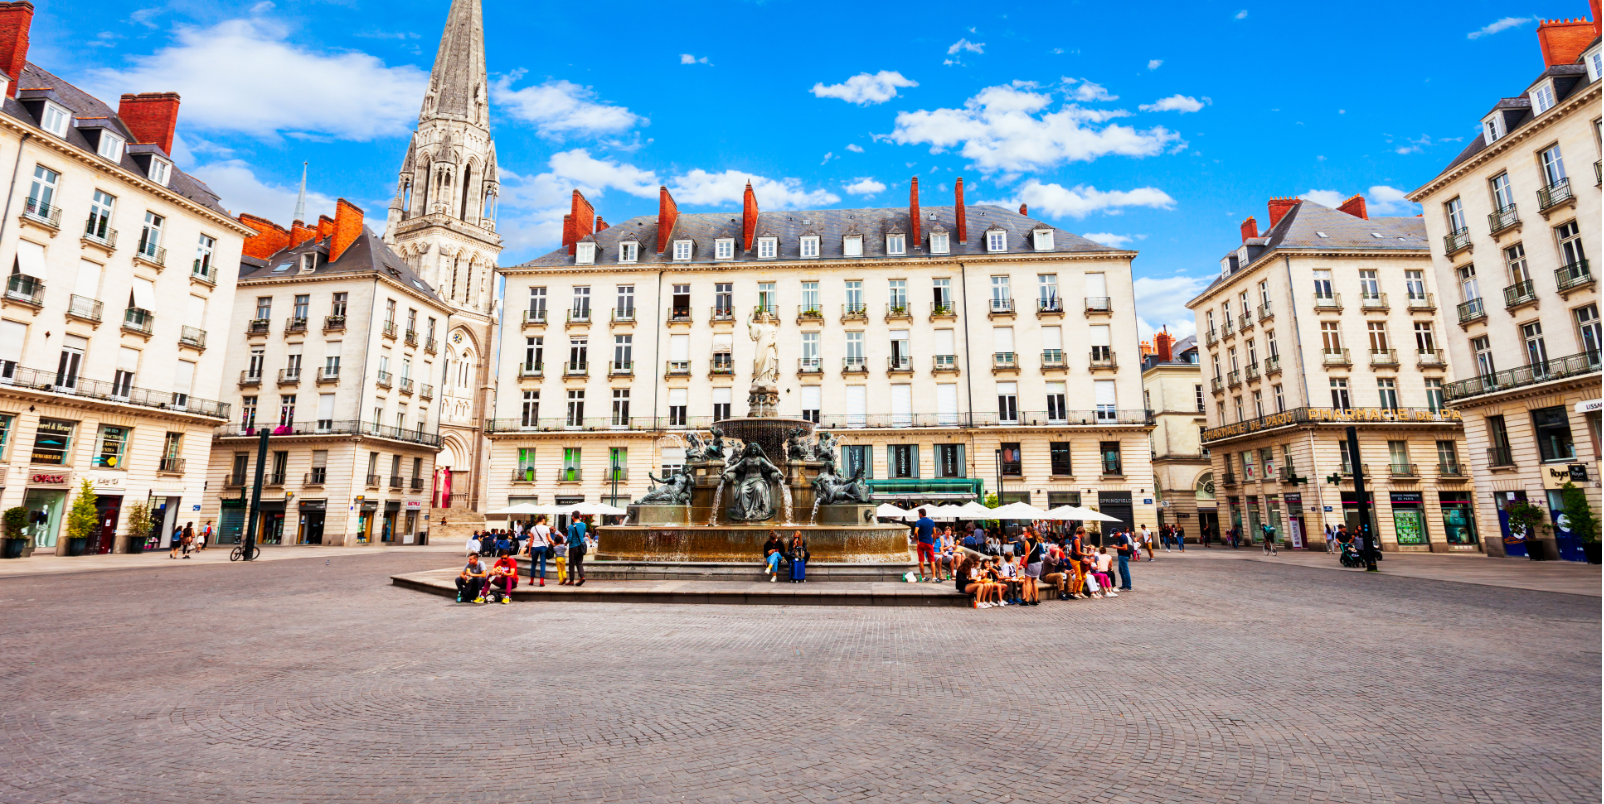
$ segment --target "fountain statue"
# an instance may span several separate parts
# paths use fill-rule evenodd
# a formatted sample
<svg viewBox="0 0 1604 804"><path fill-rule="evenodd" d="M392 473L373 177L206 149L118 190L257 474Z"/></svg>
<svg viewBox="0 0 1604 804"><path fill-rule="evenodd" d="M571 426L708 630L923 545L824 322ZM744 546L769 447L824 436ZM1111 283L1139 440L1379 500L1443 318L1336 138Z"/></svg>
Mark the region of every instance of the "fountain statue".
<svg viewBox="0 0 1604 804"><path fill-rule="evenodd" d="M806 428L798 427L790 429L786 439L786 461L803 461L813 459L815 450L806 438L807 432Z"/></svg>
<svg viewBox="0 0 1604 804"><path fill-rule="evenodd" d="M723 434L720 428L715 426L710 429L710 435L705 439L692 432L686 433L686 439L689 443L685 456L687 461L700 461L721 460L725 459L725 451Z"/></svg>
<svg viewBox="0 0 1604 804"><path fill-rule="evenodd" d="M741 455L721 476L721 481L734 481L735 493L727 513L732 521L763 521L771 518L775 515L774 493L771 483L783 481L783 473L767 459L762 447L756 443L747 443Z"/></svg>
<svg viewBox="0 0 1604 804"><path fill-rule="evenodd" d="M817 501L823 505L831 505L847 503L867 504L871 502L870 491L863 477L862 466L851 478L843 478L835 472L834 465L826 466L814 479L813 484Z"/></svg>
<svg viewBox="0 0 1604 804"><path fill-rule="evenodd" d="M772 418L777 416L779 363L777 341L778 319L767 310L759 309L749 316L748 325L749 335L754 343L754 354L751 385L749 392L748 418Z"/></svg>
<svg viewBox="0 0 1604 804"><path fill-rule="evenodd" d="M688 505L691 501L694 479L686 473L679 473L667 478L659 478L648 472L647 476L656 484L636 504L651 505Z"/></svg>

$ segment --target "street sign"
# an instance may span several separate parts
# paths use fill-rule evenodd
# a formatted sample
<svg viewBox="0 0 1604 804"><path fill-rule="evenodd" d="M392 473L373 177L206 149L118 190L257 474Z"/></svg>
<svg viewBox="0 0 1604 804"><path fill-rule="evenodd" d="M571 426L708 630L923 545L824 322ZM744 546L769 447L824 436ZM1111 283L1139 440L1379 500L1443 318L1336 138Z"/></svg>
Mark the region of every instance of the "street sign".
<svg viewBox="0 0 1604 804"><path fill-rule="evenodd" d="M1333 506L1324 506L1324 512L1333 512Z"/></svg>

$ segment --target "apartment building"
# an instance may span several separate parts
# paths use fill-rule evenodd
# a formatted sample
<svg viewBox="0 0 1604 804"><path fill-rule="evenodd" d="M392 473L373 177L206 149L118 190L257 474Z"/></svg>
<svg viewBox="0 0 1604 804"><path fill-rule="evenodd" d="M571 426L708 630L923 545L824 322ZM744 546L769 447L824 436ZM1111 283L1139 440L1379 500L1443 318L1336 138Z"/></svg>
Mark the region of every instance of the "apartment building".
<svg viewBox="0 0 1604 804"><path fill-rule="evenodd" d="M1207 426L1207 395L1202 371L1201 356L1195 335L1176 340L1166 331L1154 334L1153 349L1144 354L1142 377L1145 405L1152 418L1151 446L1158 524L1182 527L1188 539L1200 539L1203 530L1217 527L1215 481L1209 457L1201 443L1202 434Z"/></svg>
<svg viewBox="0 0 1604 804"><path fill-rule="evenodd" d="M1443 330L1424 223L1415 217L1369 217L1363 196L1355 196L1336 209L1292 197L1269 200L1269 229L1261 235L1252 216L1241 224L1241 245L1221 259L1219 277L1189 303L1203 337L1210 398L1202 441L1210 454L1217 488L1223 497L1221 531L1235 527L1256 537L1266 522L1293 546L1323 547L1326 526L1358 524L1352 469L1362 466L1374 505L1372 526L1385 550L1478 550L1470 482L1458 412L1445 407L1445 391L1452 378L1442 347ZM1346 426L1358 427L1360 455L1350 454L1344 437Z"/></svg>
<svg viewBox="0 0 1604 804"><path fill-rule="evenodd" d="M234 277L218 269L237 262L246 229L228 215L211 189L174 166L170 157L180 101L172 92L122 96L116 110L26 59L33 6L26 2L0 3L0 80L6 91L0 113L0 164L13 165L7 208L0 212L0 253L11 268L0 303L0 510L22 505L29 513L26 554L104 553L162 547L174 526L200 519L210 432L229 415L228 404L218 401L224 350L218 341L233 305ZM64 536L64 519L84 480L89 480L97 500L99 531L76 546ZM134 501L150 503L158 520L153 532L129 533L121 509Z"/></svg>
<svg viewBox="0 0 1604 804"><path fill-rule="evenodd" d="M503 271L508 312L501 343L496 412L488 430L492 445L491 505L601 501L621 505L647 491L649 472L674 472L684 461L685 434L746 413L753 348L745 322L759 308L779 316L780 415L809 418L838 438L847 471L863 470L878 499L904 503L997 495L1043 507L1071 503L1094 506L1128 522L1153 524L1155 512L1130 269L1134 252L1103 246L1015 211L964 204L961 180L951 206L922 207L915 179L907 207L761 212L750 186L738 212L683 214L664 188L658 213L608 227L576 191L561 250Z"/></svg>
<svg viewBox="0 0 1604 804"><path fill-rule="evenodd" d="M254 233L244 243L232 323L217 339L227 355L221 368L234 418L215 432L204 511L217 513L220 543L238 542L248 525L252 489L259 469L264 482L256 522L259 543L350 546L383 543L412 544L428 526L432 472L440 446L437 377L451 306L363 224L363 211L341 198L332 219L324 215L312 226L297 220L287 229L255 216L239 217ZM259 462L260 436L268 433L267 460Z"/></svg>
<svg viewBox="0 0 1604 804"><path fill-rule="evenodd" d="M1601 47L1596 20L1542 22L1537 32L1544 68L1519 96L1499 98L1481 120L1481 134L1438 175L1409 196L1422 205L1437 280L1457 306L1444 344L1457 381L1446 386L1446 404L1464 418L1479 528L1491 553L1525 557L1534 548L1584 561L1580 540L1565 527L1561 488L1569 481L1584 489L1595 511L1600 505L1601 327L1597 275L1587 256L1599 250ZM1522 501L1548 509L1554 523L1553 538L1534 546L1510 529L1505 511Z"/></svg>

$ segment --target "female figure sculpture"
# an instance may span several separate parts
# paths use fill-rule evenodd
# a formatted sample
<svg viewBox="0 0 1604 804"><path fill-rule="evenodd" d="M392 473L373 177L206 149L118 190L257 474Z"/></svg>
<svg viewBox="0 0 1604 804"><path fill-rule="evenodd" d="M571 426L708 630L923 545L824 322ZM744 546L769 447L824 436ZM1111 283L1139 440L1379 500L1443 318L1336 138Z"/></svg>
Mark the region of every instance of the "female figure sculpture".
<svg viewBox="0 0 1604 804"><path fill-rule="evenodd" d="M756 442L748 442L738 458L722 474L721 479L726 482L734 482L735 493L727 512L732 521L760 521L772 518L775 512L773 487L771 483L784 481L782 472L766 458L764 451Z"/></svg>

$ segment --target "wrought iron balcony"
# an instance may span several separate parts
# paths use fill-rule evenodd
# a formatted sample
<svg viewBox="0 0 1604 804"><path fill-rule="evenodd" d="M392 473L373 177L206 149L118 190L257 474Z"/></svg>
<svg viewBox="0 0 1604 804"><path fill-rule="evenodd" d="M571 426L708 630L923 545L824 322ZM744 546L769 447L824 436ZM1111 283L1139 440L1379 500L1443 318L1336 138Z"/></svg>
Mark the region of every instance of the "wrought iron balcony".
<svg viewBox="0 0 1604 804"><path fill-rule="evenodd" d="M25 203L22 216L26 220L46 226L59 231L60 225L61 208L34 198L28 198Z"/></svg>
<svg viewBox="0 0 1604 804"><path fill-rule="evenodd" d="M241 387L249 387L260 386L262 382L262 376L259 371L243 370L240 374L238 385Z"/></svg>
<svg viewBox="0 0 1604 804"><path fill-rule="evenodd" d="M843 358L843 373L868 373L866 358L861 356L855 357L847 357Z"/></svg>
<svg viewBox="0 0 1604 804"><path fill-rule="evenodd" d="M130 307L125 310L125 315L122 325L124 330L144 335L151 335L153 328L154 314L146 310Z"/></svg>
<svg viewBox="0 0 1604 804"><path fill-rule="evenodd" d="M183 458L172 456L168 456L160 459L158 466L158 473L165 474L182 474L185 470L186 462Z"/></svg>
<svg viewBox="0 0 1604 804"><path fill-rule="evenodd" d="M1049 315L1062 315L1064 311L1062 300L1055 296L1048 298L1038 298L1037 312L1038 316Z"/></svg>
<svg viewBox="0 0 1604 804"><path fill-rule="evenodd" d="M1259 307L1258 316L1259 320L1262 321L1272 318L1274 314L1273 308L1271 302L1265 302Z"/></svg>
<svg viewBox="0 0 1604 804"><path fill-rule="evenodd" d="M930 315L931 319L944 318L956 318L955 307L951 302L931 302Z"/></svg>
<svg viewBox="0 0 1604 804"><path fill-rule="evenodd" d="M1370 365L1376 367L1389 366L1397 366L1399 363L1396 349L1386 349L1378 350L1372 349L1369 353Z"/></svg>
<svg viewBox="0 0 1604 804"><path fill-rule="evenodd" d="M626 376L633 375L634 371L633 366L633 361L609 361L608 376Z"/></svg>
<svg viewBox="0 0 1604 804"><path fill-rule="evenodd" d="M1413 478L1419 476L1418 465L1411 463L1390 463L1389 466L1391 476L1397 478Z"/></svg>
<svg viewBox="0 0 1604 804"><path fill-rule="evenodd" d="M1250 381L1257 380L1260 376L1260 368L1258 362L1248 362L1245 367L1245 380Z"/></svg>
<svg viewBox="0 0 1604 804"><path fill-rule="evenodd" d="M88 219L83 237L84 241L108 250L115 250L117 239L117 230L106 225L107 219L91 215Z"/></svg>
<svg viewBox="0 0 1604 804"><path fill-rule="evenodd" d="M1538 301L1534 283L1530 280L1524 280L1505 288L1503 292L1506 308L1513 309Z"/></svg>
<svg viewBox="0 0 1604 804"><path fill-rule="evenodd" d="M821 358L815 357L798 358L798 374L817 374L822 373L822 362Z"/></svg>
<svg viewBox="0 0 1604 804"><path fill-rule="evenodd" d="M547 310L543 307L536 309L523 310L522 323L526 326L544 326L547 322Z"/></svg>
<svg viewBox="0 0 1604 804"><path fill-rule="evenodd" d="M1227 375L1227 386L1234 388L1242 385L1241 370L1232 370Z"/></svg>
<svg viewBox="0 0 1604 804"><path fill-rule="evenodd" d="M430 337L425 340L423 348L426 353L432 355L437 353L437 339Z"/></svg>
<svg viewBox="0 0 1604 804"><path fill-rule="evenodd" d="M1460 464L1456 462L1450 463L1438 463L1438 474L1442 477L1465 477L1466 473L1465 468Z"/></svg>
<svg viewBox="0 0 1604 804"><path fill-rule="evenodd" d="M1595 279L1585 258L1562 267L1555 272L1556 286L1562 293L1593 283Z"/></svg>
<svg viewBox="0 0 1604 804"><path fill-rule="evenodd" d="M1087 297L1085 305L1085 312L1087 315L1100 314L1110 314L1112 309L1110 297Z"/></svg>
<svg viewBox="0 0 1604 804"><path fill-rule="evenodd" d="M1012 298L993 298L989 300L988 315L1011 315L1015 314L1015 306Z"/></svg>
<svg viewBox="0 0 1604 804"><path fill-rule="evenodd" d="M1444 236L1444 245L1445 255L1451 256L1470 247L1471 239L1468 228L1462 228L1455 231L1450 232Z"/></svg>
<svg viewBox="0 0 1604 804"><path fill-rule="evenodd" d="M277 384L282 386L285 385L298 385L301 378L301 374L299 368L286 368L279 371L277 377ZM387 373L380 372L387 377ZM386 380L386 388L388 384Z"/></svg>
<svg viewBox="0 0 1604 804"><path fill-rule="evenodd" d="M376 383L379 387L386 388L390 388L392 385L392 376L390 372L386 371L377 371Z"/></svg>
<svg viewBox="0 0 1604 804"><path fill-rule="evenodd" d="M667 361L666 372L666 376L689 376L691 372L689 360L671 360Z"/></svg>
<svg viewBox="0 0 1604 804"><path fill-rule="evenodd" d="M1251 312L1245 312L1239 315L1239 327L1241 331L1245 331L1255 326L1256 320Z"/></svg>
<svg viewBox="0 0 1604 804"><path fill-rule="evenodd" d="M1387 294L1385 293L1372 294L1361 294L1361 308L1366 311L1385 311L1390 309Z"/></svg>
<svg viewBox="0 0 1604 804"><path fill-rule="evenodd" d="M1012 352L996 352L993 356L994 360L993 365L994 370L1017 370L1018 366L1016 353Z"/></svg>
<svg viewBox="0 0 1604 804"><path fill-rule="evenodd" d="M399 393L406 395L411 395L414 391L414 380L409 377L402 377L399 381L399 385L398 389Z"/></svg>
<svg viewBox="0 0 1604 804"><path fill-rule="evenodd" d="M934 355L933 360L932 370L937 373L944 372L954 372L958 371L956 359L956 355Z"/></svg>
<svg viewBox="0 0 1604 804"><path fill-rule="evenodd" d="M1552 381L1582 376L1599 372L1601 352L1594 351L1548 360L1540 363L1471 378L1452 383L1446 387L1446 398L1452 401Z"/></svg>
<svg viewBox="0 0 1604 804"><path fill-rule="evenodd" d="M1488 222L1490 234L1496 235L1520 223L1516 205L1512 204L1508 206L1488 214Z"/></svg>
<svg viewBox="0 0 1604 804"><path fill-rule="evenodd" d="M392 320L387 320L382 323L381 333L383 337L393 340L397 338L399 329L397 323Z"/></svg>
<svg viewBox="0 0 1604 804"><path fill-rule="evenodd" d="M1487 462L1490 467L1510 467L1515 465L1513 460L1511 451L1509 447L1506 446L1502 447L1492 447L1487 449Z"/></svg>
<svg viewBox="0 0 1604 804"><path fill-rule="evenodd" d="M1314 298L1314 307L1317 311L1322 310L1339 311L1343 310L1341 301L1340 294L1321 295L1317 293Z"/></svg>
<svg viewBox="0 0 1604 804"><path fill-rule="evenodd" d="M582 308L569 308L566 315L566 325L582 325L591 323L591 310L587 307Z"/></svg>
<svg viewBox="0 0 1604 804"><path fill-rule="evenodd" d="M588 376L588 361L574 360L565 361L564 368L564 376Z"/></svg>
<svg viewBox="0 0 1604 804"><path fill-rule="evenodd" d="M611 322L615 324L622 323L633 323L636 321L635 308L631 306L626 308L614 308L611 313Z"/></svg>
<svg viewBox="0 0 1604 804"><path fill-rule="evenodd" d="M1282 371L1280 356L1277 354L1265 358L1263 362L1264 372L1266 376L1277 373Z"/></svg>
<svg viewBox="0 0 1604 804"><path fill-rule="evenodd" d="M1407 301L1407 308L1412 311L1423 310L1429 311L1436 310L1436 306L1434 298L1434 294L1427 293L1422 295L1409 295Z"/></svg>
<svg viewBox="0 0 1604 804"><path fill-rule="evenodd" d="M36 307L42 307L42 298L45 285L44 280L23 273L12 273L7 283L5 299Z"/></svg>
<svg viewBox="0 0 1604 804"><path fill-rule="evenodd" d="M418 344L418 334L416 330L412 329L405 329L403 338L404 342L407 346L416 347Z"/></svg>
<svg viewBox="0 0 1604 804"><path fill-rule="evenodd" d="M1223 392L1225 388L1224 382L1221 377L1216 376L1211 379L1211 388L1212 392L1217 394Z"/></svg>
<svg viewBox="0 0 1604 804"><path fill-rule="evenodd" d="M842 305L841 319L843 322L849 320L867 320L866 305L860 301L856 303L846 303Z"/></svg>
<svg viewBox="0 0 1604 804"><path fill-rule="evenodd" d="M1090 370L1111 370L1117 368L1117 361L1114 351L1105 347L1095 347L1090 351L1089 366Z"/></svg>
<svg viewBox="0 0 1604 804"><path fill-rule="evenodd" d="M904 373L912 374L913 370L911 357L904 355L902 356L888 356L887 361L887 374Z"/></svg>
<svg viewBox="0 0 1604 804"><path fill-rule="evenodd" d="M1421 350L1417 349L1416 353L1417 357L1417 365L1422 368L1440 368L1446 365L1443 350L1437 349Z"/></svg>
<svg viewBox="0 0 1604 804"><path fill-rule="evenodd" d="M1574 195L1568 178L1563 178L1553 184L1538 190L1539 210L1545 212L1563 203L1573 200Z"/></svg>
<svg viewBox="0 0 1604 804"><path fill-rule="evenodd" d="M420 399L425 400L432 400L434 397L434 386L431 384L423 384L420 386L419 395Z"/></svg>
<svg viewBox="0 0 1604 804"><path fill-rule="evenodd" d="M136 248L135 259L144 261L151 264L159 269L165 266L166 249L158 246L155 242L142 237L141 241Z"/></svg>
<svg viewBox="0 0 1604 804"><path fill-rule="evenodd" d="M340 331L346 329L346 318L343 314L326 316L323 326L323 332Z"/></svg>
<svg viewBox="0 0 1604 804"><path fill-rule="evenodd" d="M206 346L206 331L192 326L185 325L181 327L179 342L183 345L203 350Z"/></svg>
<svg viewBox="0 0 1604 804"><path fill-rule="evenodd" d="M69 305L67 311L67 315L81 320L98 323L102 320L102 303L97 300L72 294L69 299Z"/></svg>
<svg viewBox="0 0 1604 804"><path fill-rule="evenodd" d="M1322 361L1324 365L1331 366L1340 366L1351 365L1352 362L1348 348L1329 348L1322 351Z"/></svg>
<svg viewBox="0 0 1604 804"><path fill-rule="evenodd" d="M284 330L286 334L306 332L308 327L308 320L304 317L291 317L286 319Z"/></svg>
<svg viewBox="0 0 1604 804"><path fill-rule="evenodd" d="M1066 367L1063 351L1062 349L1047 349L1042 351L1042 365L1044 369L1049 368L1060 369Z"/></svg>
<svg viewBox="0 0 1604 804"><path fill-rule="evenodd" d="M543 374L543 362L538 361L529 362L519 363L519 378L541 377Z"/></svg>
<svg viewBox="0 0 1604 804"><path fill-rule="evenodd" d="M315 381L320 384L331 383L337 383L339 379L340 369L338 365L330 366L325 366L318 368L318 373Z"/></svg>
<svg viewBox="0 0 1604 804"><path fill-rule="evenodd" d="M905 301L901 304L888 303L884 317L885 321L898 320L911 320L912 315Z"/></svg>
<svg viewBox="0 0 1604 804"><path fill-rule="evenodd" d="M1475 298L1457 305L1458 322L1462 325L1486 318L1486 310L1482 298Z"/></svg>

